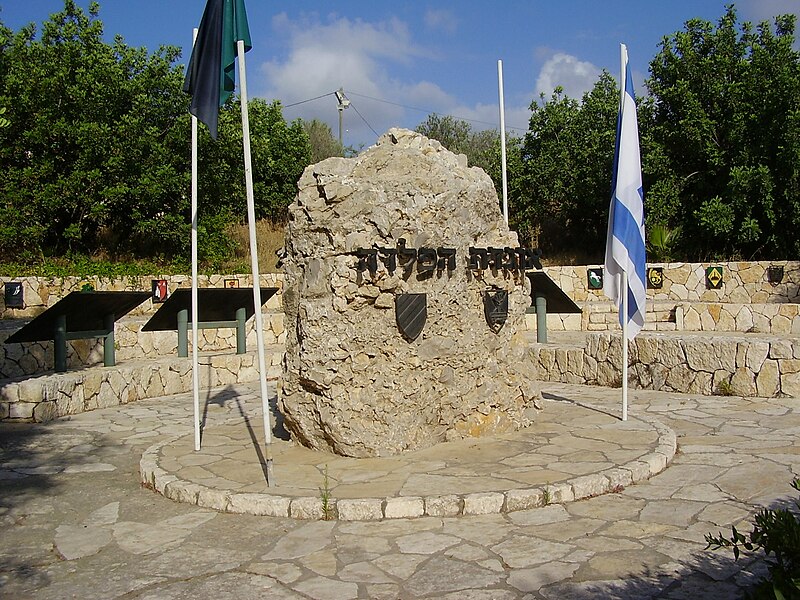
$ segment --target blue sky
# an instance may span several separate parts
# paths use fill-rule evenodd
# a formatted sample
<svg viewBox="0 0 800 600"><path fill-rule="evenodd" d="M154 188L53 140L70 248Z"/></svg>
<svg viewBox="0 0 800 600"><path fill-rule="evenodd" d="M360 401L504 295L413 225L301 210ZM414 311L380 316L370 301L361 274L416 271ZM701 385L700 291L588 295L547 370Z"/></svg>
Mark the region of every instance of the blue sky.
<svg viewBox="0 0 800 600"><path fill-rule="evenodd" d="M331 92L343 87L353 105L344 112L344 143L356 146L373 144L375 137L393 126L415 128L431 111L471 120L476 129L499 126L497 60L503 59L506 125L520 134L527 130L530 103L543 92L549 97L555 85L562 85L570 96L577 97L591 88L603 68L619 77L619 42L627 43L636 87L641 87L662 37L681 29L686 20L697 17L716 22L724 12L727 0L563 0L559 2L532 0L451 0L421 1L347 0L335 3L312 0L285 2L249 0L247 6L254 47L247 55L248 88L250 95L283 101L285 118L318 118L330 124L335 136L338 131L337 103ZM100 14L108 40L120 33L128 44L155 50L160 44L184 47L183 64L188 60L188 44L204 10L205 0L102 0ZM0 20L14 30L30 22L40 23L63 6L63 0L0 0ZM735 4L741 20L760 21L784 13L800 14L800 0L741 0ZM78 0L85 9L90 0Z"/></svg>

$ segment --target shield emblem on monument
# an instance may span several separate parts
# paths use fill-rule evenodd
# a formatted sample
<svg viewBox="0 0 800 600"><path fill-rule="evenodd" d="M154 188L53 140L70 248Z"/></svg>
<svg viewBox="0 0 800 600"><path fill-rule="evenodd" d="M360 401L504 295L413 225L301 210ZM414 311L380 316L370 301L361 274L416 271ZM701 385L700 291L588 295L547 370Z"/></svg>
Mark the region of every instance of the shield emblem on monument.
<svg viewBox="0 0 800 600"><path fill-rule="evenodd" d="M417 294L400 294L396 296L396 319L398 327L403 335L411 341L415 340L419 335L424 327L427 316L427 302L425 293Z"/></svg>
<svg viewBox="0 0 800 600"><path fill-rule="evenodd" d="M498 290L494 291L484 291L484 310L487 323L492 331L496 333L502 328L508 317L508 291L504 290Z"/></svg>

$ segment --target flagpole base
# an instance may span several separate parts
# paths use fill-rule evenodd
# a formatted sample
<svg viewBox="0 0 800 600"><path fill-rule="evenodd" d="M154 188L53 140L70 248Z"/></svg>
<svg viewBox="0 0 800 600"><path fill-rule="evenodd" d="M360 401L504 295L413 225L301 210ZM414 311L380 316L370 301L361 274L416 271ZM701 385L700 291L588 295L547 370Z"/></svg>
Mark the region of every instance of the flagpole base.
<svg viewBox="0 0 800 600"><path fill-rule="evenodd" d="M274 487L273 459L267 459L266 462L267 484L267 487Z"/></svg>

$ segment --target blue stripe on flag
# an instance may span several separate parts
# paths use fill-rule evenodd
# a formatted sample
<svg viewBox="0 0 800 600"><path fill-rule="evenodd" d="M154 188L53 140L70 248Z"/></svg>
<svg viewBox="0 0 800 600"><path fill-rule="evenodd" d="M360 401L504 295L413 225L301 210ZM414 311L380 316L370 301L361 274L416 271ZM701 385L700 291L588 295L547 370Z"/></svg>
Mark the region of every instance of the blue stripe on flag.
<svg viewBox="0 0 800 600"><path fill-rule="evenodd" d="M627 339L632 339L641 329L644 323L646 292L645 278L646 258L644 232L643 197L637 119L633 84L630 70L627 66L627 51L623 49L625 60L625 88L621 95L620 110L618 117L611 204L609 214L608 236L606 249L604 291L617 305L620 312L620 322L627 330ZM622 315L621 276L627 277L628 315Z"/></svg>
<svg viewBox="0 0 800 600"><path fill-rule="evenodd" d="M621 202L618 198L614 198L614 219L613 236L617 238L623 245L627 251L629 264L632 266L635 273L643 282L645 278L645 264L646 260L644 240L641 237L640 228L639 224L626 205ZM633 273L629 273L629 278L632 274ZM627 267L624 264L620 266Z"/></svg>

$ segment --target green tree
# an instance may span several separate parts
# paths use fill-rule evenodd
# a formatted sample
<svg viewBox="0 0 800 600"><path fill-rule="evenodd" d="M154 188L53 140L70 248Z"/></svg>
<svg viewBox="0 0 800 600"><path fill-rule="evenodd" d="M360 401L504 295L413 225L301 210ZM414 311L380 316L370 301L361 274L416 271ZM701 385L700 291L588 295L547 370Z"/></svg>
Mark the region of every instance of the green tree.
<svg viewBox="0 0 800 600"><path fill-rule="evenodd" d="M536 244L548 254L575 253L597 260L602 254L606 232L619 94L615 81L607 72L603 72L595 86L578 101L565 96L561 88L556 88L550 99L532 104L529 130L516 157L513 151L509 153L509 171L512 175L509 190L510 217L512 224L529 243Z"/></svg>
<svg viewBox="0 0 800 600"><path fill-rule="evenodd" d="M91 3L88 16L71 0L65 0L64 9L44 23L39 40L32 24L13 35L3 27L4 44L0 48L0 103L7 108L10 125L0 130L0 196L0 251L6 257L18 257L19 253L60 254L71 251L88 252L103 243L112 250L138 248L174 250L185 230L187 208L185 199L188 122L180 95L181 72L173 64L180 50L166 47L149 56L146 50L127 47L118 36L112 45L102 42L103 25L97 18L99 4Z"/></svg>
<svg viewBox="0 0 800 600"><path fill-rule="evenodd" d="M10 125L0 130L0 253L5 258L19 258L20 253L59 255L69 251L88 252L103 243L112 250L127 249L174 250L186 231L187 148L188 120L180 93L182 74L173 64L180 50L166 47L149 56L146 50L127 47L118 36L112 45L102 42L103 26L97 18L99 4L91 3L88 16L71 0L65 0L64 9L44 23L39 39L32 24L13 34L3 26L0 50L0 103L6 108Z"/></svg>
<svg viewBox="0 0 800 600"><path fill-rule="evenodd" d="M800 238L796 235L800 219L800 55L794 48L795 17L789 15L776 17L772 28L766 21L755 27L750 23L739 24L734 8L730 5L716 26L699 18L686 22L684 30L663 38L660 51L650 64L651 76L647 83L652 99L652 126L643 145L646 181L651 183L645 199L649 219L659 225L682 228L685 248L693 259L737 257L769 259L797 256L800 252Z"/></svg>
<svg viewBox="0 0 800 600"><path fill-rule="evenodd" d="M39 37L33 24L15 33L0 25L0 106L9 126L0 127L0 259L16 261L71 253L89 255L101 252L115 256L188 258L187 245L190 235L190 122L187 96L182 92L183 67L176 64L181 50L165 46L152 55L145 49L127 47L119 36L110 44L103 42L103 25L98 18L99 4L92 3L87 14L72 0L65 0L64 9L44 23ZM220 112L220 142L213 142L204 127L200 127L199 246L201 260L217 262L229 255L233 245L226 233L227 225L246 219L240 105L232 98ZM255 100L249 104L256 217L280 221L286 218L286 207L296 194L296 182L311 157L308 138L299 122L285 123L279 104Z"/></svg>
<svg viewBox="0 0 800 600"><path fill-rule="evenodd" d="M479 167L492 176L497 188L500 184L500 138L498 130L485 130L477 131L467 122L448 115L434 114L429 115L425 121L417 126L415 130L429 138L437 140L446 148L452 152L466 155L470 166L475 166Z"/></svg>
<svg viewBox="0 0 800 600"><path fill-rule="evenodd" d="M276 101L269 103L261 99L252 99L248 104L251 139L255 210L257 219L268 219L274 222L283 222L288 217L287 208L298 192L296 185L303 170L311 161L311 147L301 121L297 120L288 125L283 118L280 103ZM242 151L243 145L239 99L232 99L220 111L218 140L214 141L204 130L199 148L200 194L214 201L204 203L205 214L226 214L232 219L244 220L246 215L246 194Z"/></svg>
<svg viewBox="0 0 800 600"><path fill-rule="evenodd" d="M302 121L303 128L308 138L311 149L311 163L314 164L330 157L339 157L344 156L345 150L334 136L330 127L325 123L317 119L313 119L309 121Z"/></svg>

